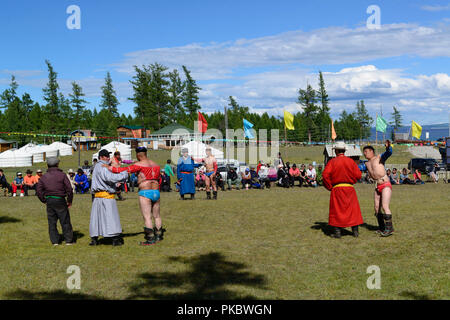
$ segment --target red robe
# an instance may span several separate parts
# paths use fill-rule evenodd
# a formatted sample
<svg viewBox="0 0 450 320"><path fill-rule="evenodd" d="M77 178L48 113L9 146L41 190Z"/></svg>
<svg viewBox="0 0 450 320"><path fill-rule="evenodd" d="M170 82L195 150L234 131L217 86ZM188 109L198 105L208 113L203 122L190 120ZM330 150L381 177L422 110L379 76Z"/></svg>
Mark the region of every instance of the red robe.
<svg viewBox="0 0 450 320"><path fill-rule="evenodd" d="M331 191L329 210L329 225L336 227L346 227L357 226L363 224L363 220L356 192L352 186L332 187L344 183L353 185L361 178L362 174L354 160L343 155L340 155L328 162L322 174L324 185L326 189Z"/></svg>

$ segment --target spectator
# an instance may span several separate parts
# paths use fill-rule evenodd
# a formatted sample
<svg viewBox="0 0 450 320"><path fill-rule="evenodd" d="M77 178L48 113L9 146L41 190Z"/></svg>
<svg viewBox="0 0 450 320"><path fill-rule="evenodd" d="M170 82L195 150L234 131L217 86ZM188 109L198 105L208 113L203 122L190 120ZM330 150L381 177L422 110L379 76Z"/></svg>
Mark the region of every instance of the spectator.
<svg viewBox="0 0 450 320"><path fill-rule="evenodd" d="M304 183L306 186L307 181L306 168L304 164L302 164L300 168L300 176L301 180L300 185L301 187Z"/></svg>
<svg viewBox="0 0 450 320"><path fill-rule="evenodd" d="M129 176L129 180L128 181L129 185L129 189L131 189L131 192L134 192L134 188L137 187L138 187L138 179L135 173L131 173Z"/></svg>
<svg viewBox="0 0 450 320"><path fill-rule="evenodd" d="M16 178L14 179L12 183L12 187L13 197L16 197L17 188L21 190L20 196L23 197L24 195L24 189L25 187L24 183L24 179L21 172L17 172Z"/></svg>
<svg viewBox="0 0 450 320"><path fill-rule="evenodd" d="M197 187L198 191L204 191L206 187L206 181L205 183L206 177L203 172L203 170L199 170L198 174L197 174L195 182Z"/></svg>
<svg viewBox="0 0 450 320"><path fill-rule="evenodd" d="M284 168L283 165L279 164L278 167L277 175L278 177L278 186L289 188L289 177Z"/></svg>
<svg viewBox="0 0 450 320"><path fill-rule="evenodd" d="M279 151L278 156L274 161L274 165L276 169L277 168L278 170L279 165L282 165L283 168L285 165L285 164L281 156L281 151L280 153Z"/></svg>
<svg viewBox="0 0 450 320"><path fill-rule="evenodd" d="M171 191L170 184L170 180L169 176L164 172L166 171L161 171L160 174L161 178L161 182L160 189L162 192L169 192Z"/></svg>
<svg viewBox="0 0 450 320"><path fill-rule="evenodd" d="M399 185L400 183L400 181L398 173L397 168L393 168L392 172L389 177L390 179L391 184L394 184Z"/></svg>
<svg viewBox="0 0 450 320"><path fill-rule="evenodd" d="M316 180L318 185L318 186L322 186L323 184L323 180L322 175L323 169L322 165L319 165L318 167Z"/></svg>
<svg viewBox="0 0 450 320"><path fill-rule="evenodd" d="M73 191L66 175L58 168L59 160L55 157L50 157L47 159L48 171L40 180L36 189L36 193L40 201L46 204L50 239L53 245L59 245L60 240L57 228L57 222L59 219L62 229L64 238L66 245L71 245L75 242L72 225L70 219L69 208L71 207L73 198Z"/></svg>
<svg viewBox="0 0 450 320"><path fill-rule="evenodd" d="M417 184L424 184L424 183L421 178L421 174L418 169L415 169L415 173L413 175L414 183Z"/></svg>
<svg viewBox="0 0 450 320"><path fill-rule="evenodd" d="M404 169L403 167L402 172L400 175L400 184L415 184L409 177L408 171L405 167Z"/></svg>
<svg viewBox="0 0 450 320"><path fill-rule="evenodd" d="M269 164L266 165L269 167L268 173L268 177L271 182L276 182L278 179L278 173L277 169Z"/></svg>
<svg viewBox="0 0 450 320"><path fill-rule="evenodd" d="M41 169L38 169L36 172L36 177L35 175L36 183L38 183L43 174Z"/></svg>
<svg viewBox="0 0 450 320"><path fill-rule="evenodd" d="M264 187L260 184L259 180L259 177L257 173L256 172L255 167L251 167L250 171L251 179L251 187L254 188L261 189Z"/></svg>
<svg viewBox="0 0 450 320"><path fill-rule="evenodd" d="M7 193L12 194L12 189L11 185L7 182L6 175L5 177L4 172L1 168L0 171L0 187L4 189L4 193L6 197L9 194Z"/></svg>
<svg viewBox="0 0 450 320"><path fill-rule="evenodd" d="M234 185L237 190L239 190L239 188L241 181L241 176L237 174L237 173L233 167L230 167L227 174L227 180L228 190L231 190L233 185Z"/></svg>
<svg viewBox="0 0 450 320"><path fill-rule="evenodd" d="M75 177L74 182L75 180L75 192L83 194L89 190L89 183L87 177L82 169L78 169L77 174Z"/></svg>
<svg viewBox="0 0 450 320"><path fill-rule="evenodd" d="M175 177L171 163L171 159L168 159L166 164L164 168L164 171L167 177L169 184L169 191L173 190L170 188L171 177Z"/></svg>
<svg viewBox="0 0 450 320"><path fill-rule="evenodd" d="M251 185L251 175L249 167L244 170L246 171L242 173L242 183L244 189L244 186L247 191Z"/></svg>
<svg viewBox="0 0 450 320"><path fill-rule="evenodd" d="M258 171L258 176L260 183L266 187L266 188L270 188L270 180L268 174L269 176L269 167L267 166L263 163L261 163L261 165Z"/></svg>
<svg viewBox="0 0 450 320"><path fill-rule="evenodd" d="M90 165L89 167L89 162L90 161L86 160L84 162L84 166L83 164L82 169L85 175L89 178L91 175L91 171L92 169Z"/></svg>
<svg viewBox="0 0 450 320"><path fill-rule="evenodd" d="M438 183L439 178L439 174L438 173L440 169L438 163L435 163L433 169L429 174L431 178L434 183Z"/></svg>
<svg viewBox="0 0 450 320"><path fill-rule="evenodd" d="M225 191L225 182L221 174L219 173L221 172L217 172L216 177L215 175L215 180L217 188L219 188L223 191Z"/></svg>
<svg viewBox="0 0 450 320"><path fill-rule="evenodd" d="M302 180L300 176L300 172L299 167L298 169L295 163L294 163L292 167L289 171L290 177L290 186L294 187L295 181L299 181L299 185L301 188L302 182Z"/></svg>
<svg viewBox="0 0 450 320"><path fill-rule="evenodd" d="M37 182L36 178L31 174L33 173L29 168L26 172L26 176L24 178L24 190L25 196L28 196L28 191L31 190L36 190L36 186Z"/></svg>
<svg viewBox="0 0 450 320"><path fill-rule="evenodd" d="M74 173L73 169L69 169L67 173L67 175L68 179L71 184L72 188L72 191L75 192L75 171Z"/></svg>
<svg viewBox="0 0 450 320"><path fill-rule="evenodd" d="M309 166L306 172L307 180L308 185L310 186L317 187L316 175L316 171L312 164L309 164Z"/></svg>

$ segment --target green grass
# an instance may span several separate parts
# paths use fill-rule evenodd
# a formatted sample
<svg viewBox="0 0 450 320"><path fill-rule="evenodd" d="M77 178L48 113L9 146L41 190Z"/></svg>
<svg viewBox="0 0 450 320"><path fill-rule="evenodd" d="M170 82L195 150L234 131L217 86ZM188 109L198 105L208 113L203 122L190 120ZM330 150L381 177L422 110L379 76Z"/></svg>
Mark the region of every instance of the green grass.
<svg viewBox="0 0 450 320"><path fill-rule="evenodd" d="M419 186L394 186L392 203L393 221L396 233L388 238L380 238L371 230L376 223L372 213L373 185L357 185L356 188L366 224L360 231L360 237L356 239L349 235L337 240L327 236L328 206L329 192L323 188L311 189L300 188L219 192L219 201L206 201L204 192L198 194L196 201L179 201L177 193L162 194L162 221L167 231L163 242L150 247L140 247L137 243L143 239L143 225L138 206L136 193L126 195L127 200L118 203L126 244L121 247L102 246L89 247L89 220L91 203L89 195L77 195L71 210L72 224L79 237L76 246L51 246L48 235L45 208L35 197L21 198L0 198L1 207L0 220L0 299L238 299L242 298L257 299L449 299L449 226L448 211L450 184L428 184ZM72 264L81 268L81 290L69 291L66 287L67 269ZM381 290L368 290L366 268L375 264L381 268Z"/></svg>

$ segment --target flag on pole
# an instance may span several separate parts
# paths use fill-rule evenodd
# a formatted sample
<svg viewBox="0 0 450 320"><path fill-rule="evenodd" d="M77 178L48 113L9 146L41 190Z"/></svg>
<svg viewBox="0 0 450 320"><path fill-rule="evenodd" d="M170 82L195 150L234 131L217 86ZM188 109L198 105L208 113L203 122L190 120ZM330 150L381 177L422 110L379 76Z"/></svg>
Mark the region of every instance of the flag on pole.
<svg viewBox="0 0 450 320"><path fill-rule="evenodd" d="M245 137L249 139L253 139L254 137L251 131L254 125L245 119L243 119L243 121Z"/></svg>
<svg viewBox="0 0 450 320"><path fill-rule="evenodd" d="M199 112L198 113L198 131L202 133L205 133L207 130L208 124L206 120L203 115Z"/></svg>
<svg viewBox="0 0 450 320"><path fill-rule="evenodd" d="M334 141L337 137L337 135L335 131L334 126L333 120L331 120L331 139Z"/></svg>
<svg viewBox="0 0 450 320"><path fill-rule="evenodd" d="M294 119L294 116L290 113L288 111L284 111L284 118L285 128L289 130L295 130L293 123Z"/></svg>
<svg viewBox="0 0 450 320"><path fill-rule="evenodd" d="M376 131L385 133L386 131L387 125L387 121L383 118L381 116L377 116L376 123Z"/></svg>
<svg viewBox="0 0 450 320"><path fill-rule="evenodd" d="M411 128L412 136L418 139L420 139L422 131L422 127L417 123L414 121L412 121Z"/></svg>

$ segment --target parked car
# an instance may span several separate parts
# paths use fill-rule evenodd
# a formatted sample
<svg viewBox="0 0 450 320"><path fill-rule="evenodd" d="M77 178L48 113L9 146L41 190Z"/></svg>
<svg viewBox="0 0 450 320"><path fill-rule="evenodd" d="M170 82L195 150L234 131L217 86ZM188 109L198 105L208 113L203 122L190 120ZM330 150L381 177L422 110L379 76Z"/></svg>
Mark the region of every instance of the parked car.
<svg viewBox="0 0 450 320"><path fill-rule="evenodd" d="M418 168L419 172L427 174L433 170L435 164L438 163L437 160L429 158L412 158L408 164L408 168L411 172Z"/></svg>

